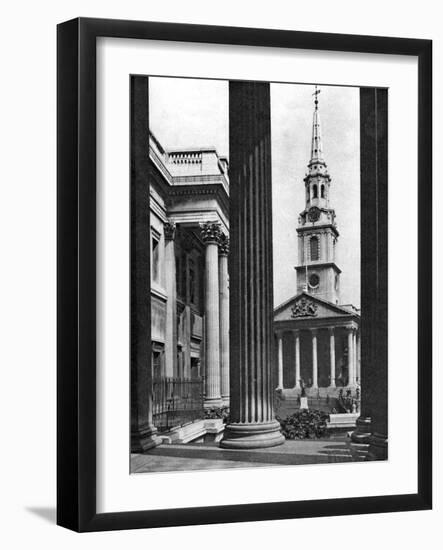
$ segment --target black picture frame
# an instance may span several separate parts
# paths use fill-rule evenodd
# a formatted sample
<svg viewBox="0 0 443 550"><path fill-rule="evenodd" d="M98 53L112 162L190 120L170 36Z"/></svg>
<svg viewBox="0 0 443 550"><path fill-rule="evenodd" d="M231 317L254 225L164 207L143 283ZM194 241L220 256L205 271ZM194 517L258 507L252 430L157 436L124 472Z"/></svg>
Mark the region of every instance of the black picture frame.
<svg viewBox="0 0 443 550"><path fill-rule="evenodd" d="M58 289L57 360L57 524L79 532L327 516L431 509L432 503L432 176L432 42L428 40L334 34L117 20L78 18L58 25L57 176L58 183L57 220ZM351 52L406 55L418 57L418 282L418 489L416 494L252 504L97 514L96 508L96 251L96 41L98 37L126 38ZM367 166L367 177L375 178L379 185L373 185L364 198L377 216L375 254L382 256L387 253L382 224L387 220L387 191L382 177L377 179L383 158ZM376 288L382 294L380 303L386 303L385 289ZM386 281L386 264L379 276ZM368 277L367 284L373 284L374 277ZM381 346L381 354L386 353L386 347Z"/></svg>

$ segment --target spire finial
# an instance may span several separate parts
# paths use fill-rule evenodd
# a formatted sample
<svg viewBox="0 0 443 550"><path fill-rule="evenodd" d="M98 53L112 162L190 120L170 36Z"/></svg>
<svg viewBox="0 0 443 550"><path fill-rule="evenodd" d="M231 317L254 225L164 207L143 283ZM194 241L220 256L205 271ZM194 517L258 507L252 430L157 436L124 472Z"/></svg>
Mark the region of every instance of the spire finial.
<svg viewBox="0 0 443 550"><path fill-rule="evenodd" d="M315 110L318 110L318 96L321 91L318 87L319 86L315 85L315 90L313 94L311 94L315 96L314 105L315 103Z"/></svg>

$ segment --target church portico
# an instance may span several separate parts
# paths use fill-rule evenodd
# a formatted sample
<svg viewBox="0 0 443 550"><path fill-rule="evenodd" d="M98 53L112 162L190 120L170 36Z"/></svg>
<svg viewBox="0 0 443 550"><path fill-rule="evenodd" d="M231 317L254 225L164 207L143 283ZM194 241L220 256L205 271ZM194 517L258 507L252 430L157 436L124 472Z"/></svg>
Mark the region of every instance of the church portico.
<svg viewBox="0 0 443 550"><path fill-rule="evenodd" d="M277 389L282 390L284 394L291 393L301 394L302 386L308 394L337 396L342 388L355 390L359 383L357 363L357 336L359 328L358 319L352 319L346 322L338 322L334 319L318 319L313 326L312 320L291 321L285 320L275 322L275 327L278 369ZM283 317L285 313L281 311L278 316Z"/></svg>

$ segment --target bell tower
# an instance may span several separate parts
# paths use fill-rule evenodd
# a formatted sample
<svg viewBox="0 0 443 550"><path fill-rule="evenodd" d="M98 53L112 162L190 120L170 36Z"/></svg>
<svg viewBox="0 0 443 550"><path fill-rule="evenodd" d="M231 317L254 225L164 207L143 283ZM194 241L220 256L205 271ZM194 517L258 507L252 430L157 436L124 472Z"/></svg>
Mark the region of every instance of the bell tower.
<svg viewBox="0 0 443 550"><path fill-rule="evenodd" d="M330 206L330 195L331 179L324 159L318 97L321 91L316 86L313 94L314 98L314 106L311 151L311 156L308 165L308 170L304 179L305 189L305 209L300 214L297 230L298 238L298 264L295 268L297 272L297 293L306 292L335 304L339 304L340 280L341 271L336 264L336 246L339 234L335 221L335 211Z"/></svg>

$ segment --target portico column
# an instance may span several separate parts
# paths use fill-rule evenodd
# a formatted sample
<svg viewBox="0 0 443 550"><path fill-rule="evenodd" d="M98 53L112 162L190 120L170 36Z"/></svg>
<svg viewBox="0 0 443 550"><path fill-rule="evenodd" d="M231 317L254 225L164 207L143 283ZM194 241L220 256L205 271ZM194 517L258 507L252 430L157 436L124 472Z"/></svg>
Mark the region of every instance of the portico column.
<svg viewBox="0 0 443 550"><path fill-rule="evenodd" d="M335 388L335 380L336 376L335 371L335 339L334 328L330 326L329 330L330 350L330 383L329 387L331 388Z"/></svg>
<svg viewBox="0 0 443 550"><path fill-rule="evenodd" d="M284 443L279 422L275 419L273 405L272 365L273 347L272 221L271 142L270 111L270 83L243 81L229 81L230 187L230 253L229 258L230 300L230 423L226 426L220 446L228 448L245 449L271 447Z"/></svg>
<svg viewBox="0 0 443 550"><path fill-rule="evenodd" d="M355 327L352 332L353 336L353 340L352 344L353 344L352 348L354 352L354 386L358 385L357 384L357 330Z"/></svg>
<svg viewBox="0 0 443 550"><path fill-rule="evenodd" d="M165 373L166 377L173 377L177 371L177 315L176 292L176 272L175 249L174 241L176 229L175 223L169 221L164 224L165 250L165 264L166 286L167 299L166 308L166 324L165 347Z"/></svg>
<svg viewBox="0 0 443 550"><path fill-rule="evenodd" d="M388 238L387 221L388 201L387 171L388 163L388 90L379 88L362 88L360 90L360 147L362 152L361 159L361 177L362 203L366 205L361 211L361 241L366 244L362 248L361 263L368 268L362 270L361 319L360 329L361 349L361 415L357 422L357 428L352 435L352 441L369 442L368 459L381 460L388 458L388 298L388 279L386 255L388 248Z"/></svg>
<svg viewBox="0 0 443 550"><path fill-rule="evenodd" d="M219 294L220 332L220 362L221 384L221 395L224 405L229 405L229 313L229 299L228 276L228 265L229 239L226 235L222 234L219 243L219 280L220 290Z"/></svg>
<svg viewBox="0 0 443 550"><path fill-rule="evenodd" d="M354 358L354 344L353 346L354 341L353 328L349 327L348 330L348 386L354 386L355 384Z"/></svg>
<svg viewBox="0 0 443 550"><path fill-rule="evenodd" d="M283 333L279 332L277 333L277 337L278 365L278 382L277 389L283 389Z"/></svg>
<svg viewBox="0 0 443 550"><path fill-rule="evenodd" d="M357 330L357 376L358 384L361 385L361 343L360 332L361 331Z"/></svg>
<svg viewBox="0 0 443 550"><path fill-rule="evenodd" d="M131 340L131 447L131 452L143 452L161 443L153 422L153 391L151 349L151 308L150 291L151 287L150 256L151 249L149 207L146 202L146 184L149 171L148 157L144 147L134 146L139 143L147 144L149 140L148 99L148 77L133 76L131 80L131 91L132 105L138 105L138 109L131 109L131 133L132 153L131 164L133 175L131 179L131 245L130 249L131 281L130 291L131 295L131 314L130 318Z"/></svg>
<svg viewBox="0 0 443 550"><path fill-rule="evenodd" d="M312 387L314 388L318 388L318 374L317 351L317 335L318 333L316 329L312 329L311 331L312 337L312 376L313 382Z"/></svg>
<svg viewBox="0 0 443 550"><path fill-rule="evenodd" d="M300 338L300 334L299 330L295 330L294 332L295 346L295 383L294 388L299 389L300 389Z"/></svg>
<svg viewBox="0 0 443 550"><path fill-rule="evenodd" d="M201 223L201 235L206 248L205 253L205 311L204 315L205 321L205 400L204 404L206 408L217 407L221 406L220 375L220 351L219 340L220 336L219 317L219 279L218 256L218 243L220 235L220 228L219 224L211 222Z"/></svg>

